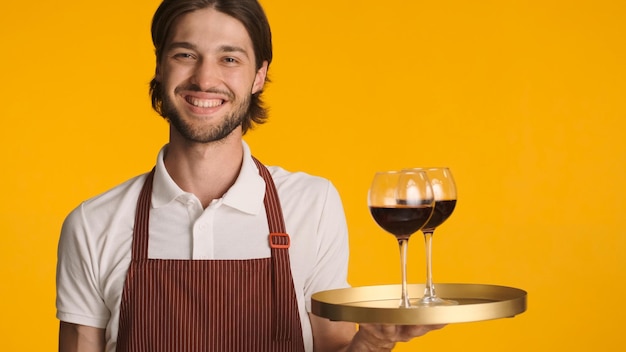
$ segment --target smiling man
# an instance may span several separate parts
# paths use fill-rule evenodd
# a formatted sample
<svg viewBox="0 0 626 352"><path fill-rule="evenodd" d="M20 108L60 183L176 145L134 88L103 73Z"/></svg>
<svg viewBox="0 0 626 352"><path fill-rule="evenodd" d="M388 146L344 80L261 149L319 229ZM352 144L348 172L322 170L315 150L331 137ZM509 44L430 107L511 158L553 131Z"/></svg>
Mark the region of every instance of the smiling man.
<svg viewBox="0 0 626 352"><path fill-rule="evenodd" d="M153 16L152 34L156 52L156 71L150 90L154 109L170 122L170 142L159 151L155 168L79 205L65 220L59 243L57 278L57 316L60 320L59 351L148 351L389 351L397 342L410 339L439 327L364 325L357 331L353 323L331 322L310 313L310 296L317 291L346 287L348 255L347 228L339 195L329 180L301 173L291 173L277 166L267 167L253 157L242 137L251 127L264 122L267 116L260 99L272 58L270 30L264 12L256 0L165 0Z"/></svg>

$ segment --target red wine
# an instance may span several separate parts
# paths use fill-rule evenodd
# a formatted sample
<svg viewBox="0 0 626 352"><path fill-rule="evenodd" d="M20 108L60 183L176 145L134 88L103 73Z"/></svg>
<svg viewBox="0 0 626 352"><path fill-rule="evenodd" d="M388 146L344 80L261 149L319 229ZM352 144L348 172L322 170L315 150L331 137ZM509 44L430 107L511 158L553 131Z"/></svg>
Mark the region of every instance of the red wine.
<svg viewBox="0 0 626 352"><path fill-rule="evenodd" d="M377 223L385 230L398 237L407 237L416 232L427 222L431 215L433 210L432 206L423 206L415 207L400 206L396 207L370 207L370 212Z"/></svg>
<svg viewBox="0 0 626 352"><path fill-rule="evenodd" d="M424 225L423 230L428 230L432 231L438 226L442 224L452 213L454 209L456 204L456 200L443 200L441 201L436 201L434 209L432 216L426 225Z"/></svg>

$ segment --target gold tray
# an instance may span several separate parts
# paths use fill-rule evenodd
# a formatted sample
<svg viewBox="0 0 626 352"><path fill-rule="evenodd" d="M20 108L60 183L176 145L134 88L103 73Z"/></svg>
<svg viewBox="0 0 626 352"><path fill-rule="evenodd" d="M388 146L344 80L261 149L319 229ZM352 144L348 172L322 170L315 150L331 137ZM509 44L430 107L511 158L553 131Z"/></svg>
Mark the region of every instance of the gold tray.
<svg viewBox="0 0 626 352"><path fill-rule="evenodd" d="M400 299L401 285L389 285L357 287L324 291L313 294L311 300L313 314L335 321L346 321L360 323L372 323L406 325L417 325L442 324L479 321L511 317L526 311L527 294L525 290L503 286L472 284L442 284L435 285L439 297L457 301L459 305L427 307L398 308ZM409 284L408 289L412 304L422 297L425 285L421 284Z"/></svg>

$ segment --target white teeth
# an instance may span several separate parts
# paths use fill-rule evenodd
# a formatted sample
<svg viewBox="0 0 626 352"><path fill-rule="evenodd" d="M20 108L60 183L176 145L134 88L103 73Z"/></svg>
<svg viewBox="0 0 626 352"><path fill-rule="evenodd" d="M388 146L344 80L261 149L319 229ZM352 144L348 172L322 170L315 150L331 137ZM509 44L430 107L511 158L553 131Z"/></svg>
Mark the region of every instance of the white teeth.
<svg viewBox="0 0 626 352"><path fill-rule="evenodd" d="M187 100L193 105L197 107L206 108L211 108L216 107L222 104L224 102L220 99L213 99L207 100L195 99L191 98Z"/></svg>

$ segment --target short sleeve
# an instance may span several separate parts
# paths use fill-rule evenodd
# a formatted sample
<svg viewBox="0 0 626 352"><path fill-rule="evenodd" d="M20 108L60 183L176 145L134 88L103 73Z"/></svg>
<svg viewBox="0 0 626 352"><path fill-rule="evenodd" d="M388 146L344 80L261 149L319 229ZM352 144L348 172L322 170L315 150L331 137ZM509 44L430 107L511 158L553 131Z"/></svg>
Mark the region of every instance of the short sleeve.
<svg viewBox="0 0 626 352"><path fill-rule="evenodd" d="M77 208L66 218L62 227L58 248L57 259L57 279L56 283L57 289L56 299L57 317L61 321L100 328L105 328L110 316L110 312L104 302L101 288L99 284L97 262L94 253L97 249L94 239L90 238L89 229L85 220L83 204Z"/></svg>

